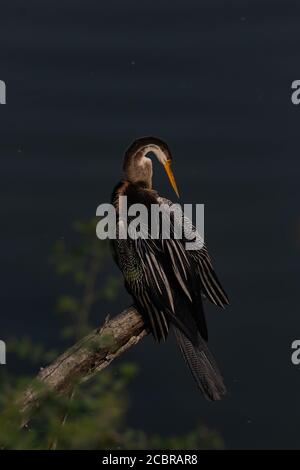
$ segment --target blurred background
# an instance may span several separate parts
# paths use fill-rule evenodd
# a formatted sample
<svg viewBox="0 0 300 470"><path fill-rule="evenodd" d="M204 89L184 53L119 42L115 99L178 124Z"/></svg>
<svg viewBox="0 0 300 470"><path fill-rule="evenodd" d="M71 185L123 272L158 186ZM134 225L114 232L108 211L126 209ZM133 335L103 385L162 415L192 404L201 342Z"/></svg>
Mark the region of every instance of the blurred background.
<svg viewBox="0 0 300 470"><path fill-rule="evenodd" d="M300 214L298 193L300 168L298 151L300 108L291 103L291 82L300 78L299 49L300 8L296 1L240 0L107 1L85 0L38 1L2 0L0 16L0 77L7 85L7 104L0 107L1 197L1 300L0 339L6 340L25 336L50 348L62 349L73 342L71 335L60 335L65 319L57 314L57 299L66 293L72 296L78 295L78 285L65 276L58 276L53 266L53 247L68 251L75 241L74 221L94 218L97 205L109 201L111 192L120 177L124 149L137 137L151 134L165 139L173 152L173 166L183 203L205 203L205 237L217 272L231 299L231 305L225 312L207 304L210 345L218 360L229 390L228 396L220 403L207 403L197 390L172 341L158 346L149 336L120 360L134 362L140 371L129 383L128 425L151 434L189 433L199 421L220 434L227 448L300 448L299 369L291 364L291 342L300 338L299 299ZM130 299L117 280L112 295L104 295L90 315L91 325L99 325L108 313L115 314L130 304ZM108 279L120 279L120 274L108 256L98 279L99 292ZM154 184L161 194L174 198L164 173L157 164L154 168ZM21 375L28 372L24 364L8 351L6 371Z"/></svg>

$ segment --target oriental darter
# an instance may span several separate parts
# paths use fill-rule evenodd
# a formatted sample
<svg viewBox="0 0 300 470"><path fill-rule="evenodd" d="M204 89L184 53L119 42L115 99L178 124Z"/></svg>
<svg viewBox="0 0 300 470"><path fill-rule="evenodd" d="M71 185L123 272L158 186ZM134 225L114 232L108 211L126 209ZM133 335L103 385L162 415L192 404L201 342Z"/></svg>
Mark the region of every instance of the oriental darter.
<svg viewBox="0 0 300 470"><path fill-rule="evenodd" d="M175 193L179 196L177 185L171 167L172 157L168 145L163 141L155 137L144 137L134 141L125 153L122 179L113 191L112 202L117 212L117 237L111 241L114 258L123 275L126 289L133 298L134 304L144 320L146 326L157 341L166 340L169 332L173 333L180 350L199 388L208 400L220 400L226 391L219 369L207 345L208 337L207 326L203 306L203 300L207 300L222 308L229 304L229 300L216 275L206 247L201 237L188 218L171 210L172 202L160 196L152 186L152 160L148 157L154 154L165 169ZM137 237L121 237L120 233L124 231L123 220L120 216L120 196L127 196L127 205L128 209L134 204L143 204L151 212L151 206L157 204L161 210L160 225L165 217L170 217L170 237L166 240L159 229L159 237L152 238L150 232ZM187 250L185 237L178 239L174 235L179 226L189 230L193 230L195 243L199 243L199 249ZM149 220L148 228L152 225Z"/></svg>

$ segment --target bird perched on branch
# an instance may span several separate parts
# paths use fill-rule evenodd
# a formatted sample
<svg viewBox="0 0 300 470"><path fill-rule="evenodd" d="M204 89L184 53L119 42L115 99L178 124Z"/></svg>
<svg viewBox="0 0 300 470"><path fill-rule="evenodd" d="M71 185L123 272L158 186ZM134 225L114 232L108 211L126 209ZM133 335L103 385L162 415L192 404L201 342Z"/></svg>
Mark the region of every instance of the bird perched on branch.
<svg viewBox="0 0 300 470"><path fill-rule="evenodd" d="M169 332L173 332L180 350L198 386L208 400L219 400L226 392L222 377L214 359L207 346L208 334L203 305L203 297L222 308L230 302L215 273L208 252L198 232L194 230L194 236L200 247L190 251L186 249L185 230L181 239L174 236L179 226L190 229L193 223L182 214L171 211L172 203L158 194L152 187L152 161L149 156L154 155L165 169L175 193L179 196L177 185L171 168L172 156L166 143L156 137L144 137L134 141L125 153L122 179L113 191L112 201L117 213L117 237L111 241L115 261L123 274L126 288L133 298L135 306L142 316L147 327L157 341L166 340ZM121 216L120 196L127 196L128 209L135 204L143 204L148 210L149 218L146 230L151 226L151 206L158 205L161 211L160 224L165 217L170 219L170 239L165 239L159 229L159 237L153 238L149 232L138 237L124 237L126 228ZM146 228L142 227L141 233Z"/></svg>

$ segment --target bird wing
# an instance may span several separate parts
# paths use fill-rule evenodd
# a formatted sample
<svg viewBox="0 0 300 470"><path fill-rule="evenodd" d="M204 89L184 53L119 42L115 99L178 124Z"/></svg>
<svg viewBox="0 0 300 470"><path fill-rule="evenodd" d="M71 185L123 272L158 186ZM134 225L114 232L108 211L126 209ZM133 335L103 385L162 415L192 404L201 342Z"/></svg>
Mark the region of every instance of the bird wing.
<svg viewBox="0 0 300 470"><path fill-rule="evenodd" d="M192 223L190 219L185 216L183 211L174 211L173 223L174 231L183 229L183 238L180 240L171 240L171 244L167 244L169 251L172 250L174 254L173 256L170 254L174 271L176 271L178 264L174 262L175 255L174 251L180 255L181 264L186 265L193 270L192 276L190 275L189 280L194 282L187 284L181 275L181 282L185 283L184 290L191 298L194 293L191 289L199 287L207 299L218 306L223 307L229 304L229 300L227 295L220 283L215 272L206 246L201 236ZM197 249L187 250L184 245L192 240L184 236L185 233L194 235L193 241ZM172 207L173 203L167 199L159 197L158 200L159 204Z"/></svg>
<svg viewBox="0 0 300 470"><path fill-rule="evenodd" d="M144 237L135 239L129 238L123 240L118 237L114 242L116 246L117 262L124 276L126 288L133 297L138 308L148 319L148 323L157 340L165 339L168 333L170 322L175 324L192 341L196 341L194 329L183 309L176 308L179 295L185 297L187 307L196 322L200 333L203 339L208 340L207 328L202 304L201 291L214 303L221 306L228 303L228 299L214 272L206 247L202 245L200 236L196 231L199 241L199 250L187 251L185 247L185 239L175 239L175 233L182 225L192 227L191 221L183 216L181 212L171 211L172 203L166 199L158 198L161 211L161 225L158 239L151 239L151 233L144 233ZM161 228L165 219L170 220L170 236L166 239L163 235ZM125 229L118 225L120 231Z"/></svg>
<svg viewBox="0 0 300 470"><path fill-rule="evenodd" d="M166 339L169 329L170 318L175 317L175 308L172 290L161 259L161 254L158 247L155 248L148 240L140 239L133 240L129 238L125 240L121 239L113 240L118 264L124 276L126 288L133 298L137 308L143 316L146 323L157 340Z"/></svg>

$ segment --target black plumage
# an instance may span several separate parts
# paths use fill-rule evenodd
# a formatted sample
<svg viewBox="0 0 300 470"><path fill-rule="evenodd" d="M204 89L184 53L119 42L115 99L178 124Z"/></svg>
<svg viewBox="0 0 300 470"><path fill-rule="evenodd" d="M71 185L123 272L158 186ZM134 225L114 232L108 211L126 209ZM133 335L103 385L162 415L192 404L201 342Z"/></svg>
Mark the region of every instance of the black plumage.
<svg viewBox="0 0 300 470"><path fill-rule="evenodd" d="M137 203L144 204L148 209L149 217L147 227L140 227L142 231L147 230L143 237L122 239L119 235L124 229L122 219L118 217L117 230L117 238L111 242L115 260L123 274L126 288L131 295L138 310L142 315L146 325L157 341L165 340L172 329L180 350L193 375L194 379L206 398L213 400L219 400L226 391L220 372L207 346L208 333L203 306L203 296L221 308L228 304L228 298L215 273L207 250L200 236L193 228L191 222L180 213L172 212L172 203L166 199L162 198L152 188L152 163L147 155L153 152L166 169L173 188L178 192L174 177L170 169L171 155L168 145L156 138L149 137L136 140L125 154L123 179L115 188L111 199L119 215L119 196L127 196L128 208ZM180 226L193 230L195 241L199 243L199 249L190 251L186 250L186 238L178 239L174 235ZM161 213L158 239L152 239L149 230L151 223L151 204L159 204ZM170 239L164 239L161 232L161 225L164 217L170 217L171 223Z"/></svg>

